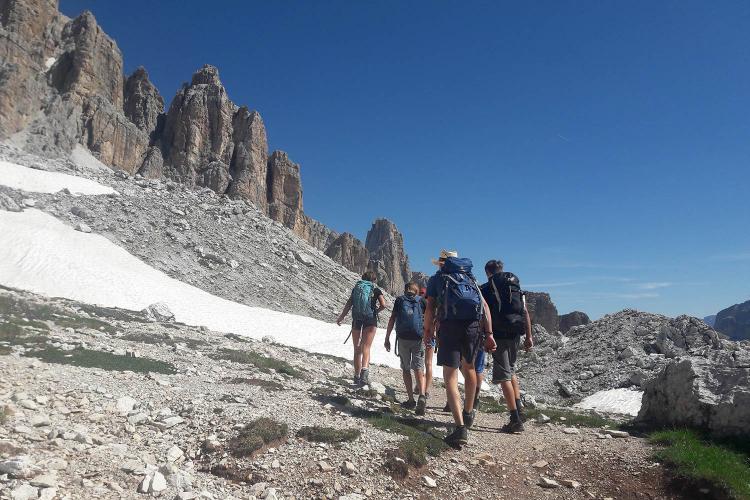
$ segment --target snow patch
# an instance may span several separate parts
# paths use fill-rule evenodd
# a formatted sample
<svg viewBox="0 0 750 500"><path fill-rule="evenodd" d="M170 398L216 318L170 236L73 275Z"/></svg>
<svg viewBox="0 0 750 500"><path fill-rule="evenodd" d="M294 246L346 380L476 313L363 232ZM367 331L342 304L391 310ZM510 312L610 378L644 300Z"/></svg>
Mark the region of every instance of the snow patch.
<svg viewBox="0 0 750 500"><path fill-rule="evenodd" d="M585 398L579 403L574 406L580 408L594 410L607 413L612 413L636 416L640 410L643 392L624 388L613 389L600 391Z"/></svg>
<svg viewBox="0 0 750 500"><path fill-rule="evenodd" d="M73 194L90 195L97 195L116 194L115 190L91 180L57 172L51 172L33 169L9 162L0 160L0 185L28 192L54 193L66 188Z"/></svg>
<svg viewBox="0 0 750 500"><path fill-rule="evenodd" d="M70 157L73 162L84 171L97 172L110 171L112 170L91 154L88 149L78 143L71 152Z"/></svg>
<svg viewBox="0 0 750 500"><path fill-rule="evenodd" d="M139 311L156 302L164 302L174 314L177 321L192 325L201 325L217 331L235 333L258 339L271 334L278 342L310 351L335 355L350 359L352 350L351 342L344 344L349 328L302 316L243 305L216 296L175 279L151 267L101 235L78 232L54 217L35 209L28 209L19 213L0 211L0 284L50 296L64 297L78 301ZM380 335L372 345L371 361L398 368L398 358L384 350Z"/></svg>

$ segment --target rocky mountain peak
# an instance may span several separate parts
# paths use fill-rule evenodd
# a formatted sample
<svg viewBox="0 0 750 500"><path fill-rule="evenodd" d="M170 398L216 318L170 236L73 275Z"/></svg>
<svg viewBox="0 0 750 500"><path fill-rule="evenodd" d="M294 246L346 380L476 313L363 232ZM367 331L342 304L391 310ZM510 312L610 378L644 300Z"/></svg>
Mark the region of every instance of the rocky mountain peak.
<svg viewBox="0 0 750 500"><path fill-rule="evenodd" d="M367 234L365 246L370 255L369 269L375 271L378 276L380 285L392 293L399 294L403 291L404 286L411 278L408 259L404 251L403 236L392 221L384 218L380 218L375 220Z"/></svg>
<svg viewBox="0 0 750 500"><path fill-rule="evenodd" d="M559 331L564 334L568 332L572 328L576 326L585 325L590 323L591 321L587 314L583 312L579 311L574 311L569 313L559 316Z"/></svg>
<svg viewBox="0 0 750 500"><path fill-rule="evenodd" d="M126 116L140 129L147 133L150 133L156 130L159 116L164 112L164 100L156 88L150 80L147 72L144 67L139 67L126 79L124 89L124 111Z"/></svg>
<svg viewBox="0 0 750 500"><path fill-rule="evenodd" d="M527 292L526 297L529 314L533 323L542 325L547 332L557 332L559 329L559 323L558 312L548 293L538 292Z"/></svg>
<svg viewBox="0 0 750 500"><path fill-rule="evenodd" d="M364 273L367 269L370 260L369 253L360 240L350 233L346 232L338 236L329 246L324 253L334 261L340 263L345 267L358 274Z"/></svg>
<svg viewBox="0 0 750 500"><path fill-rule="evenodd" d="M191 86L200 85L211 85L222 86L219 76L219 71L214 65L205 64L204 66L194 73L192 77Z"/></svg>
<svg viewBox="0 0 750 500"><path fill-rule="evenodd" d="M719 312L715 317L714 328L718 331L728 336L733 340L750 340L750 301L731 306Z"/></svg>
<svg viewBox="0 0 750 500"><path fill-rule="evenodd" d="M286 152L277 150L273 152L268 161L267 187L269 216L273 219L279 221L299 234L301 234L304 222L303 205L303 198L300 174L300 166L290 160Z"/></svg>

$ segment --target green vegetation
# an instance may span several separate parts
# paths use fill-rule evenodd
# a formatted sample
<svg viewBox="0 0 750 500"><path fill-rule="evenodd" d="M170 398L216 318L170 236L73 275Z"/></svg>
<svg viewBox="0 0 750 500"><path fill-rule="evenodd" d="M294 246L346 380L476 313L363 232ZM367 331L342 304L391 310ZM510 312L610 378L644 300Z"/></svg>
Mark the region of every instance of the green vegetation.
<svg viewBox="0 0 750 500"><path fill-rule="evenodd" d="M736 441L730 442L712 442L694 431L682 429L675 429L655 432L649 437L652 442L663 447L657 451L656 458L673 467L679 477L702 486L710 485L733 498L742 499L750 499L750 448L744 443Z"/></svg>
<svg viewBox="0 0 750 500"><path fill-rule="evenodd" d="M85 317L79 314L72 313L61 307L55 307L5 295L0 295L0 312L5 318L5 323L14 323L19 325L28 326L39 329L49 329L42 321L50 321L63 328L69 327L76 329L89 328L114 334L115 329L111 324L95 318ZM27 319L30 321L23 321L22 317Z"/></svg>
<svg viewBox="0 0 750 500"><path fill-rule="evenodd" d="M265 355L252 351L231 349L223 348L210 356L214 359L221 359L243 364L249 364L265 372L269 373L273 370L280 373L295 377L302 377L301 370L284 361L266 357Z"/></svg>
<svg viewBox="0 0 750 500"><path fill-rule="evenodd" d="M48 363L62 364L90 368L99 368L109 371L129 371L141 373L152 372L166 374L173 374L177 371L171 364L153 359L140 357L135 358L106 352L79 348L71 351L66 351L50 347L24 352L24 356L37 358Z"/></svg>
<svg viewBox="0 0 750 500"><path fill-rule="evenodd" d="M236 377L223 379L226 383L233 384L248 385L255 386L268 391L280 391L284 389L283 385L279 383L274 381L266 380L256 378Z"/></svg>
<svg viewBox="0 0 750 500"><path fill-rule="evenodd" d="M305 426L300 429L296 435L301 438L305 439L312 442L335 443L350 442L355 440L361 435L361 431L354 429L337 429L329 427L313 426Z"/></svg>
<svg viewBox="0 0 750 500"><path fill-rule="evenodd" d="M269 418L263 417L254 420L250 422L235 436L229 442L229 450L231 454L237 457L244 457L251 456L265 446L269 446L285 438L288 433L288 428L286 424L278 422Z"/></svg>
<svg viewBox="0 0 750 500"><path fill-rule="evenodd" d="M119 337L120 339L133 342L149 344L164 344L170 346L181 344L187 345L190 349L195 349L201 346L205 346L209 344L207 341L198 339L193 339L185 337L170 337L155 335L143 332L138 333L130 333Z"/></svg>

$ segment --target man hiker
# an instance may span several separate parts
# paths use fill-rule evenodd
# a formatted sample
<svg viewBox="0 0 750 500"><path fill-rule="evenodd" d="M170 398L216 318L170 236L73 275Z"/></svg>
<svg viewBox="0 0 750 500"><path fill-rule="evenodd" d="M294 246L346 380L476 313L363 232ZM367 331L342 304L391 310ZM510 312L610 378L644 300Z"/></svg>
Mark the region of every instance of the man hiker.
<svg viewBox="0 0 750 500"><path fill-rule="evenodd" d="M369 364L371 347L376 333L378 320L378 313L386 308L383 292L374 285L377 277L373 271L367 271L362 275L362 279L356 283L342 313L337 320L339 327L351 309L353 318L351 332L354 348L354 385L369 385Z"/></svg>
<svg viewBox="0 0 750 500"><path fill-rule="evenodd" d="M426 406L424 370L425 364L425 347L422 341L423 331L423 317L425 306L424 300L418 294L419 286L413 282L408 282L405 287L405 294L395 299L393 310L388 323L384 345L389 353L391 349L390 336L395 324L396 331L396 354L399 355L403 378L408 397L409 399L401 405L407 409L415 409L415 415L424 415ZM414 386L411 373L413 369L416 386ZM414 398L415 388L418 398L416 402Z"/></svg>
<svg viewBox="0 0 750 500"><path fill-rule="evenodd" d="M518 277L511 273L503 271L503 263L499 260L489 260L484 267L488 282L481 286L482 294L490 309L497 348L493 354L493 367L492 384L500 384L510 415L510 421L502 427L503 432L518 433L523 431L520 396L520 387L515 370L520 335L525 334L525 350L530 350L533 346L531 323Z"/></svg>
<svg viewBox="0 0 750 500"><path fill-rule="evenodd" d="M439 268L435 275L429 279L427 287L427 305L424 323L424 342L426 346L431 343L433 336L433 321L437 314L440 319L437 358L438 365L442 366L447 399L456 425L455 430L445 438L445 442L451 446L458 447L465 445L468 439L468 430L473 424L475 413L473 407L476 388L476 373L474 364L477 354L482 349L480 329L486 331L485 349L491 353L495 348L490 313L472 273L472 262L468 259L459 259L457 253L442 250L438 261L432 260ZM466 397L462 408L458 385L458 369L461 369L464 379Z"/></svg>

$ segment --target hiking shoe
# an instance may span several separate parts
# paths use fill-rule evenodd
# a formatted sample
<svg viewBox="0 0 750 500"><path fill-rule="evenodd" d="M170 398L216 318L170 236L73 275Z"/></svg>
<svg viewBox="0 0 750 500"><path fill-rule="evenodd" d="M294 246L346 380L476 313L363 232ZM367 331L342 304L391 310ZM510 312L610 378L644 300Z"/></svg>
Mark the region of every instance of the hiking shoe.
<svg viewBox="0 0 750 500"><path fill-rule="evenodd" d="M518 412L520 420L522 423L527 421L528 420L528 416L523 411L519 409Z"/></svg>
<svg viewBox="0 0 750 500"><path fill-rule="evenodd" d="M453 432L444 438L444 442L448 445L455 448L460 448L466 444L468 440L468 431L465 426L455 427L455 429Z"/></svg>
<svg viewBox="0 0 750 500"><path fill-rule="evenodd" d="M481 403L480 396L480 391L481 390L477 389L473 406L474 410L479 410L480 408Z"/></svg>
<svg viewBox="0 0 750 500"><path fill-rule="evenodd" d="M451 409L448 403L447 402L442 411L445 412L451 412Z"/></svg>
<svg viewBox="0 0 750 500"><path fill-rule="evenodd" d="M370 384L369 375L369 369L362 369L360 376L362 385L368 385Z"/></svg>
<svg viewBox="0 0 750 500"><path fill-rule="evenodd" d="M425 414L426 402L426 397L424 396L419 396L418 400L416 405L415 414L419 416L423 416Z"/></svg>
<svg viewBox="0 0 750 500"><path fill-rule="evenodd" d="M473 425L475 418L476 414L476 410L474 408L473 410L469 412L463 411L463 417L464 425L467 429L471 429Z"/></svg>
<svg viewBox="0 0 750 500"><path fill-rule="evenodd" d="M361 383L361 378L358 376L354 376L353 379L353 385L355 386L359 386Z"/></svg>
<svg viewBox="0 0 750 500"><path fill-rule="evenodd" d="M412 399L401 403L400 406L403 408L408 409L412 409L416 408L417 404L417 402L416 401Z"/></svg>
<svg viewBox="0 0 750 500"><path fill-rule="evenodd" d="M522 421L510 421L501 428L502 432L514 434L520 433L524 431L524 427Z"/></svg>

